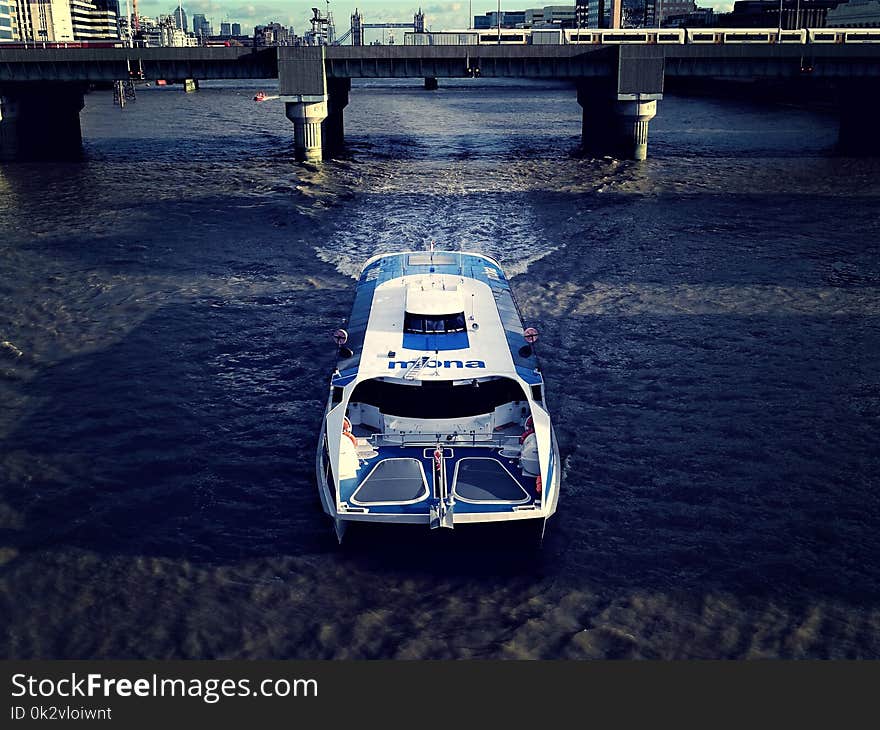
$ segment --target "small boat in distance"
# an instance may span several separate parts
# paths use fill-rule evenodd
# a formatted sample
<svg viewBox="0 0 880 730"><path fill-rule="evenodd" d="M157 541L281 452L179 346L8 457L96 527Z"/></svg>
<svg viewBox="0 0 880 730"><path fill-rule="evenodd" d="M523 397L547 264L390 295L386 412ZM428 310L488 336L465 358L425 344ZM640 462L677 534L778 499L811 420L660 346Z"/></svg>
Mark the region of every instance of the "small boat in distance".
<svg viewBox="0 0 880 730"><path fill-rule="evenodd" d="M334 332L339 357L331 381L316 456L317 482L323 509L333 520L340 542L348 522L414 523L449 528L464 524L532 520L539 535L557 506L562 470L557 443L545 401L544 383L534 345L539 333L524 328L507 279L498 262L478 253L432 251L379 255L368 260L362 269L347 329Z"/></svg>
<svg viewBox="0 0 880 730"><path fill-rule="evenodd" d="M279 95L266 95L264 91L260 91L252 98L256 102L260 102L267 101L279 98Z"/></svg>

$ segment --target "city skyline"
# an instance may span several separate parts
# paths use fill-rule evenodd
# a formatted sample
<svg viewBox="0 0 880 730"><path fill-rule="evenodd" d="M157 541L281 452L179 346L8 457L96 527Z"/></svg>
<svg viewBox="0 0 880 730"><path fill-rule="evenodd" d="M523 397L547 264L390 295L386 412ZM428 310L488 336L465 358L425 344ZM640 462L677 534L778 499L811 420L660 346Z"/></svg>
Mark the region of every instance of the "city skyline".
<svg viewBox="0 0 880 730"><path fill-rule="evenodd" d="M349 27L350 16L357 8L365 17L366 22L394 21L407 22L420 7L426 16L426 25L435 30L469 27L471 17L495 11L498 5L490 0L478 2L429 2L421 4L407 0L384 0L357 2L347 0L343 3L329 3L337 30L340 34ZM309 28L309 20L312 16L311 7L318 7L324 13L328 4L309 0L300 0L294 3L272 2L251 3L234 0L223 2L216 0L191 0L182 4L188 15L203 14L216 25L223 21L238 22L252 31L253 26L275 21L294 28L299 35ZM143 15L154 16L169 13L168 3L161 0L139 1L139 10ZM554 5L574 5L566 2L513 2L506 0L501 5L502 11ZM704 2L697 5L713 7L718 13L732 10L734 0L726 0L721 2Z"/></svg>

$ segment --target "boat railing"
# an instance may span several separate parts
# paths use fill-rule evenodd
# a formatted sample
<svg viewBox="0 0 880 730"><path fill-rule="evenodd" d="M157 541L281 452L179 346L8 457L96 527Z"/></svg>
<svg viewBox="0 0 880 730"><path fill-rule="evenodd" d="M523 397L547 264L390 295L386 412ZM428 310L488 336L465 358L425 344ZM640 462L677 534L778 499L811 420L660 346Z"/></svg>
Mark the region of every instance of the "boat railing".
<svg viewBox="0 0 880 730"><path fill-rule="evenodd" d="M439 444L445 447L464 446L477 446L493 448L501 448L518 451L520 447L519 435L477 432L436 433L391 431L370 434L361 438L369 443L372 447L393 445L404 446L435 446Z"/></svg>

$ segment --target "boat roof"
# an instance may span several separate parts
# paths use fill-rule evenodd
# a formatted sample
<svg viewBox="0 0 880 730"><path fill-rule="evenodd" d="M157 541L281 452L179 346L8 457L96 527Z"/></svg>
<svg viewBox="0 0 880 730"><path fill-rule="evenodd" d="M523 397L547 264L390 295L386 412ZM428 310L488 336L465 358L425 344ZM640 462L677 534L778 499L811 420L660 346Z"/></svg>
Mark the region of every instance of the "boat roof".
<svg viewBox="0 0 880 730"><path fill-rule="evenodd" d="M518 378L530 384L540 383L539 364L533 349L524 351L523 325L506 276L498 262L483 254L443 251L413 251L375 256L366 262L359 277L351 316L346 328L351 356L339 360L332 384L340 387L371 378L403 378L411 364L421 358L427 358L427 367L410 379L439 381L501 376ZM415 333L403 330L406 312L435 317L464 315L455 320L456 331Z"/></svg>

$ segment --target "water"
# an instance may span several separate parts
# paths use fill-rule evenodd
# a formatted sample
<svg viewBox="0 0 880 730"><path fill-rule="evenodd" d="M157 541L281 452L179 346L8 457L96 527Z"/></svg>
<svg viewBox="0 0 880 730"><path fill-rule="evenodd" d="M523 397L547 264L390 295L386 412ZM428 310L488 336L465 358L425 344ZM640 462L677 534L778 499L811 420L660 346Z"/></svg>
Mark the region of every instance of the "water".
<svg viewBox="0 0 880 730"><path fill-rule="evenodd" d="M414 82L356 82L346 114L348 157L319 167L292 163L292 128L277 102L252 103L258 85L208 84L197 94L146 88L124 112L112 107L109 93L90 94L83 112L86 161L52 166L17 164L0 167L0 491L0 656L17 658L610 657L880 657L880 423L880 162L834 157L835 120L825 114L780 106L666 97L651 128L650 159L644 164L578 157L580 109L570 88L462 81L428 94ZM510 273L528 324L540 328L548 394L566 466L559 511L537 556L493 535L407 530L358 534L340 550L318 505L312 474L313 450L333 352L328 335L348 314L359 263L374 252L424 246L431 242L497 255Z"/></svg>

